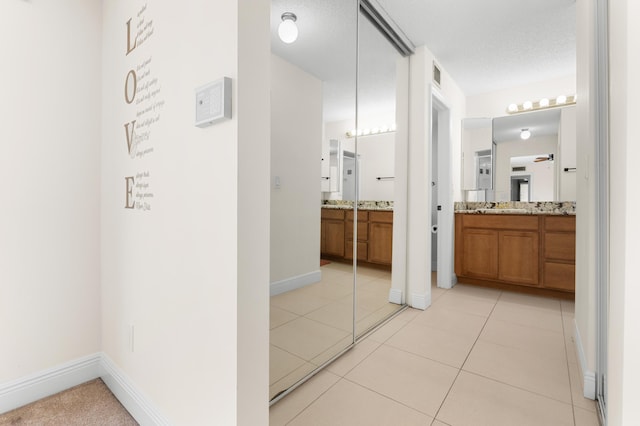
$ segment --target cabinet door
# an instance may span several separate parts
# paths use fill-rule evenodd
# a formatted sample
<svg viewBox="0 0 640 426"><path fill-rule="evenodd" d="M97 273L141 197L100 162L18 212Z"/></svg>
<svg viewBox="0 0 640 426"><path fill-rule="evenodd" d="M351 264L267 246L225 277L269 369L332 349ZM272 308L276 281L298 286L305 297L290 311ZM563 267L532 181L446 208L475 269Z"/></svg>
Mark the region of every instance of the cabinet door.
<svg viewBox="0 0 640 426"><path fill-rule="evenodd" d="M498 231L477 229L465 229L463 238L462 271L464 276L486 279L496 279L498 276Z"/></svg>
<svg viewBox="0 0 640 426"><path fill-rule="evenodd" d="M535 286L539 286L539 237L537 232L499 231L499 279L505 281Z"/></svg>
<svg viewBox="0 0 640 426"><path fill-rule="evenodd" d="M571 263L567 263L545 262L544 267L544 287L569 291L575 291L575 265Z"/></svg>
<svg viewBox="0 0 640 426"><path fill-rule="evenodd" d="M357 245L358 249L358 253L357 254L358 260L366 262L368 260L367 256L368 252L368 242L362 242L358 241ZM349 260L353 260L353 241L348 239L345 242L345 251L344 258Z"/></svg>
<svg viewBox="0 0 640 426"><path fill-rule="evenodd" d="M385 223L369 222L368 262L390 265L392 264L392 247L393 227L393 223Z"/></svg>
<svg viewBox="0 0 640 426"><path fill-rule="evenodd" d="M345 246L344 221L330 220L322 220L322 240L321 245L323 249L322 252L324 254L343 257Z"/></svg>

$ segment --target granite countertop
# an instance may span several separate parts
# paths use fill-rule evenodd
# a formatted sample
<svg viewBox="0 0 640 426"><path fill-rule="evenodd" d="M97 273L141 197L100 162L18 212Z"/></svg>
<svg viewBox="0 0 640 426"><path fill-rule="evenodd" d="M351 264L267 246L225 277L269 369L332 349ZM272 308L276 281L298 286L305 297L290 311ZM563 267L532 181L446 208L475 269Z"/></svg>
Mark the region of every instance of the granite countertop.
<svg viewBox="0 0 640 426"><path fill-rule="evenodd" d="M576 215L576 202L456 202L454 209L455 213L470 214L510 214L533 215Z"/></svg>
<svg viewBox="0 0 640 426"><path fill-rule="evenodd" d="M361 210L388 211L393 211L393 201L358 201L358 209ZM326 200L321 206L322 208L326 209L353 210L353 201L333 200Z"/></svg>

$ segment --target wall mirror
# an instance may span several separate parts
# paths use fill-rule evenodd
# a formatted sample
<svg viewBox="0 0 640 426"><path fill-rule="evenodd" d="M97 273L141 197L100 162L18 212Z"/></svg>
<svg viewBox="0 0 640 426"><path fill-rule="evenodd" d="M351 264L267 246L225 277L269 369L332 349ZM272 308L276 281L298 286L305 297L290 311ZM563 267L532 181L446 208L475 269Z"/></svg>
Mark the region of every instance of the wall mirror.
<svg viewBox="0 0 640 426"><path fill-rule="evenodd" d="M357 0L297 1L273 0L271 14L272 39L271 94L271 225L270 398L272 403L355 344L358 338L403 307L401 297L391 302L392 286L391 282L393 225L394 173L397 67L405 59L360 11L360 4ZM292 20L288 13L294 13L299 35L294 42L284 43L277 34L282 20Z"/></svg>
<svg viewBox="0 0 640 426"><path fill-rule="evenodd" d="M575 191L563 184L563 180L569 182L571 178L575 181L575 168L564 166L568 164L575 164L575 130L562 132L574 125L574 107L565 107L518 114L490 119L463 119L463 188L468 192L467 201L529 201L533 202L550 201L575 201Z"/></svg>

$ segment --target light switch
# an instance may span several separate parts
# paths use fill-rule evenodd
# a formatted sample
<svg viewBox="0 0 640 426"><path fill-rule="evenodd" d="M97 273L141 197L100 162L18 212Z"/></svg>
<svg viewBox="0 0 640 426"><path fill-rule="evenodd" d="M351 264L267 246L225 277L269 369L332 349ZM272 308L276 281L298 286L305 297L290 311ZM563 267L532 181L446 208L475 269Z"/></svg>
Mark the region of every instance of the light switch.
<svg viewBox="0 0 640 426"><path fill-rule="evenodd" d="M275 175L274 184L275 189L279 189L281 188L281 184L280 177Z"/></svg>
<svg viewBox="0 0 640 426"><path fill-rule="evenodd" d="M231 118L231 101L232 89L231 78L224 77L211 83L198 87L195 94L195 125L198 127L206 127L222 120Z"/></svg>

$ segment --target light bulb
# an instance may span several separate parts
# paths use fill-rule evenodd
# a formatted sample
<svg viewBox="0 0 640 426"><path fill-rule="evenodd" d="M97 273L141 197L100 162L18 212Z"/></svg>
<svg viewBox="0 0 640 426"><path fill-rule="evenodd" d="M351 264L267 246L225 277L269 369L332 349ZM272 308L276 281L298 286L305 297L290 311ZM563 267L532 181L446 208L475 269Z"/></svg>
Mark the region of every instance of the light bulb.
<svg viewBox="0 0 640 426"><path fill-rule="evenodd" d="M556 104L565 104L567 100L567 97L564 95L559 95L556 100Z"/></svg>
<svg viewBox="0 0 640 426"><path fill-rule="evenodd" d="M513 103L508 106L508 111L511 112L516 112L518 111L518 107L517 104Z"/></svg>
<svg viewBox="0 0 640 426"><path fill-rule="evenodd" d="M544 98L539 101L540 108L541 107L548 107L549 105L549 100L548 98Z"/></svg>
<svg viewBox="0 0 640 426"><path fill-rule="evenodd" d="M297 40L298 34L298 29L295 23L297 19L296 15L290 12L284 12L281 17L282 21L278 28L278 33L279 37L283 42L288 44L292 43Z"/></svg>
<svg viewBox="0 0 640 426"><path fill-rule="evenodd" d="M528 110L532 109L533 105L534 104L530 101L525 101L523 104L523 108L524 110Z"/></svg>
<svg viewBox="0 0 640 426"><path fill-rule="evenodd" d="M527 129L522 129L520 136L522 140L526 140L530 138L531 136L531 132Z"/></svg>

